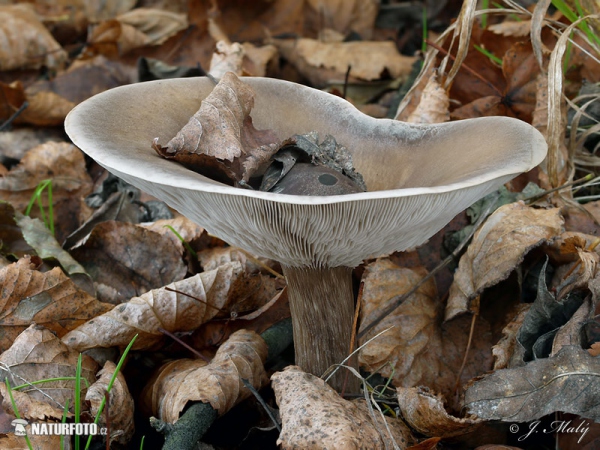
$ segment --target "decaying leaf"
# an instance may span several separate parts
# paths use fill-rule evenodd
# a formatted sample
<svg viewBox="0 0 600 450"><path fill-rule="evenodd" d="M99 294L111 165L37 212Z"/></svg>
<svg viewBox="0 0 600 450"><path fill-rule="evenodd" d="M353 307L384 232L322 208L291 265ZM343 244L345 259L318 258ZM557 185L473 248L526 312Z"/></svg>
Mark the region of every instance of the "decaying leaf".
<svg viewBox="0 0 600 450"><path fill-rule="evenodd" d="M38 325L33 324L20 334L14 341L11 347L0 355L0 379L8 378L12 387L40 380L62 377L75 377L77 362L80 354L64 344L50 331ZM20 390L36 400L45 402L54 407L63 408L67 399L72 412L75 392L75 382L72 378L68 380L55 380L43 383L42 387L38 386L27 387ZM86 355L82 355L82 366L81 377L91 384L95 381L97 366L93 359ZM88 390L83 382L81 388L82 395Z"/></svg>
<svg viewBox="0 0 600 450"><path fill-rule="evenodd" d="M527 206L522 201L500 207L492 214L475 234L465 254L461 257L450 292L445 315L447 320L467 311L469 302L486 288L506 279L516 266L520 264L528 251L537 246L554 238L562 232L563 221L558 208L540 210Z"/></svg>
<svg viewBox="0 0 600 450"><path fill-rule="evenodd" d="M524 321L531 304L520 304L517 314L513 317L512 321L508 323L502 331L503 336L497 344L493 346L492 350L494 357L494 370L503 369L507 367L514 353L517 342L517 335Z"/></svg>
<svg viewBox="0 0 600 450"><path fill-rule="evenodd" d="M2 45L0 45L0 70L4 71L16 69L33 68L37 69L44 65L55 69L60 67L67 60L67 54L55 40L50 33L38 19L32 6L28 4L17 4L15 5L4 5L0 7L0 33Z"/></svg>
<svg viewBox="0 0 600 450"><path fill-rule="evenodd" d="M264 165L278 148L278 139L271 130L255 130L250 113L254 105L254 92L248 85L239 80L235 74L227 72L208 97L203 100L199 110L173 139L164 147L160 146L157 138L152 146L160 156L180 162L187 167L215 180L229 183L242 181L247 182L254 172Z"/></svg>
<svg viewBox="0 0 600 450"><path fill-rule="evenodd" d="M127 346L133 337L138 334L133 349L145 349L155 347L164 337L159 328L172 332L189 331L196 329L203 323L216 316L231 300L231 290L237 278L243 271L239 263L232 263L171 284L163 288L153 290L122 304L115 306L112 310L89 321L63 337L66 344L80 351L96 347Z"/></svg>
<svg viewBox="0 0 600 450"><path fill-rule="evenodd" d="M184 279L186 269L178 249L171 244L170 240L154 232L130 223L108 221L97 224L83 245L71 251L71 255L82 265L95 282L99 299L115 304L178 280Z"/></svg>
<svg viewBox="0 0 600 450"><path fill-rule="evenodd" d="M569 412L600 422L600 385L597 381L600 373L600 358L591 356L586 350L573 346L562 347L557 356L533 360L523 367L499 370L473 383L465 392L465 406L469 412L482 419L510 422L525 422L534 420L557 411Z"/></svg>
<svg viewBox="0 0 600 450"><path fill-rule="evenodd" d="M43 273L32 268L29 257L23 257L16 262L0 270L0 284L2 288L0 295L1 312L0 317L0 327L2 331L0 342L0 350L5 350L10 346L15 338L33 322L42 325L51 330L61 337L86 321L109 310L111 305L100 302L84 291L79 289L58 267Z"/></svg>
<svg viewBox="0 0 600 450"><path fill-rule="evenodd" d="M125 378L121 372L119 372L111 388L108 402L105 407L105 411L110 411L110 421L111 431L115 430L110 437L110 442L115 442L125 445L129 442L135 430L134 425L134 402L127 386ZM113 362L107 361L102 369L98 372L98 380L89 387L85 396L85 400L90 403L90 412L93 418L96 416L101 404L105 398L109 383L115 372L116 366ZM102 414L100 420L100 426L106 426L106 415Z"/></svg>
<svg viewBox="0 0 600 450"><path fill-rule="evenodd" d="M345 400L319 377L303 372L298 366L288 366L283 371L275 373L271 378L282 421L282 431L277 442L284 449L298 449L349 448L380 449L395 448L406 449L413 440L411 433L401 420L384 417L376 408L367 406L362 400L352 402Z"/></svg>
<svg viewBox="0 0 600 450"><path fill-rule="evenodd" d="M232 72L239 76L243 75L242 65L245 54L244 47L238 43L229 43L225 41L218 41L216 44L216 50L213 54L210 65L209 74L219 81L227 72Z"/></svg>
<svg viewBox="0 0 600 450"><path fill-rule="evenodd" d="M179 216L173 219L164 219L141 225L145 228L155 232L170 239L172 243L172 245L180 249L180 253L183 253L183 245L181 241L173 231L173 230L187 243L199 238L205 233L204 229L184 216ZM210 270L216 267L204 270Z"/></svg>
<svg viewBox="0 0 600 450"><path fill-rule="evenodd" d="M34 251L29 244L25 241L22 231L15 221L15 208L9 203L0 201L0 241L2 244L0 251L3 255L12 255L19 258L27 254L31 255Z"/></svg>
<svg viewBox="0 0 600 450"><path fill-rule="evenodd" d="M241 330L233 334L229 338L219 349L210 363L200 360L176 360L163 366L146 387L144 397L153 414L168 423L175 423L188 402L208 402L221 416L236 404L253 394L243 385L241 378L246 379L257 391L268 382L264 369L264 364L268 351L266 343L257 333Z"/></svg>
<svg viewBox="0 0 600 450"><path fill-rule="evenodd" d="M460 418L452 416L446 411L443 401L439 395L435 395L427 389L422 387L408 388L403 388L399 387L397 390L399 406L403 417L413 429L426 436L446 438L463 435L475 431L482 422L480 419L472 418Z"/></svg>

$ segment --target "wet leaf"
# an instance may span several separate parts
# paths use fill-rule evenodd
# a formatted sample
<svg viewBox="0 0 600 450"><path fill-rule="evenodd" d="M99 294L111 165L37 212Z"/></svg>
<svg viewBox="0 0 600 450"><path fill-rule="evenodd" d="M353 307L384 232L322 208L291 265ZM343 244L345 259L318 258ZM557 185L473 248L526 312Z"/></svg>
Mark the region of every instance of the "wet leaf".
<svg viewBox="0 0 600 450"><path fill-rule="evenodd" d="M524 422L534 420L557 411L568 412L596 421L600 421L600 385L597 381L600 373L600 357L591 357L586 350L571 345L563 348L556 356L532 361L523 367L499 370L477 381L466 390L465 397L465 406L468 412L482 419L510 422Z"/></svg>
<svg viewBox="0 0 600 450"><path fill-rule="evenodd" d="M78 287L58 267L44 273L32 269L29 257L24 257L17 262L0 269L0 283L3 287L0 296L0 303L2 312L0 316L0 326L2 330L2 337L0 341L0 350L5 350L10 346L15 338L33 322L44 326L61 337L86 321L109 310L111 306L100 302Z"/></svg>
<svg viewBox="0 0 600 450"><path fill-rule="evenodd" d="M231 289L237 279L243 272L239 263L223 265L214 270L202 273L184 280L177 281L163 288L153 290L119 305L102 315L91 320L64 336L64 342L80 351L92 348L118 346L124 348L137 333L139 335L134 345L133 349L142 349L153 348L163 340L164 336L159 327L171 332L192 331L215 316L232 301Z"/></svg>
<svg viewBox="0 0 600 450"><path fill-rule="evenodd" d="M115 304L181 279L185 276L186 270L179 251L172 245L170 240L154 232L132 224L113 221L108 221L97 224L83 245L72 250L71 254L85 269L95 282L99 299Z"/></svg>
<svg viewBox="0 0 600 450"><path fill-rule="evenodd" d="M112 434L110 441L126 445L131 439L135 431L134 424L134 402L129 390L123 373L119 372L111 388L108 401L104 408L104 412L109 411L110 415L110 425L112 429L119 430L119 433ZM110 381L116 369L116 365L112 361L107 361L104 366L97 374L98 380L89 387L85 396L85 400L90 403L90 414L95 417L103 400L104 400ZM100 421L99 426L107 427L106 420L106 415L105 413L100 416Z"/></svg>
<svg viewBox="0 0 600 450"><path fill-rule="evenodd" d="M477 430L482 421L475 418L460 418L452 416L446 411L443 401L439 395L435 395L426 388L418 387L414 388L397 388L397 392L400 409L403 417L413 429L426 436L433 437L447 438L469 433Z"/></svg>
<svg viewBox="0 0 600 450"><path fill-rule="evenodd" d="M34 324L21 333L15 340L11 347L0 355L0 379L8 378L12 387L26 383L58 377L75 377L76 369L79 353L66 346L50 331L38 325ZM75 392L75 380L59 380L43 383L43 390L38 385L20 390L35 400L44 402L53 407L62 408L68 399L71 412L72 411ZM86 379L91 385L94 381L97 365L92 358L82 354L82 366L81 377ZM82 382L81 391L83 396L87 389L86 385Z"/></svg>
<svg viewBox="0 0 600 450"><path fill-rule="evenodd" d="M277 442L283 449L361 448L376 449L392 448L394 442L401 450L407 448L414 439L406 425L398 419L384 418L376 408L367 406L362 400L352 402L345 400L334 390L320 378L304 372L297 366L288 366L283 371L275 373L271 378L282 421L282 431Z"/></svg>
<svg viewBox="0 0 600 450"><path fill-rule="evenodd" d="M276 135L268 130L255 130L250 114L254 104L254 91L230 72L225 75L207 98L203 100L199 110L173 139L164 148L158 144L158 137L152 146L161 156L177 161L189 168L218 181L228 182L237 181L248 181L254 172L267 161L278 148Z"/></svg>
<svg viewBox="0 0 600 450"><path fill-rule="evenodd" d="M202 360L176 360L163 366L146 387L144 397L153 414L169 423L175 423L188 402L208 402L221 416L236 404L252 395L249 389L244 386L241 379L245 379L257 390L266 384L268 380L263 366L267 356L268 349L262 338L252 331L240 330L230 336L228 340L220 347L212 361L208 364Z"/></svg>
<svg viewBox="0 0 600 450"><path fill-rule="evenodd" d="M506 279L509 275L522 261L527 252L533 248L561 234L563 221L558 209L540 210L526 206L522 201L500 207L491 215L475 234L465 254L461 257L450 292L445 315L449 319L468 310L468 303L486 288Z"/></svg>

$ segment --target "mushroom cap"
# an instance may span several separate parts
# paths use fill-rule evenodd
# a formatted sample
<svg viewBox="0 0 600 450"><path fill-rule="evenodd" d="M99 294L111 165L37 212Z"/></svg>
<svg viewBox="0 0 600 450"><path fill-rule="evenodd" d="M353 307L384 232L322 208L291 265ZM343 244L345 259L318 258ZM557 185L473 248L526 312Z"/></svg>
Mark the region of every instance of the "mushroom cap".
<svg viewBox="0 0 600 450"><path fill-rule="evenodd" d="M442 228L457 214L517 175L538 165L546 156L547 146L542 135L527 123L507 117L489 117L429 125L410 124L388 119L374 119L362 113L345 100L321 91L286 81L264 78L242 78L257 92L251 116L256 129L271 129L282 139L316 130L322 140L328 133L351 152L356 170L362 174L370 192L329 196L300 196L255 191L227 186L187 169L178 163L161 158L151 147L154 137L165 143L185 125L215 86L207 77L155 81L119 87L97 95L75 107L66 118L66 131L76 145L112 173L161 200L230 244L294 267L355 267L364 259L407 249L422 243Z"/></svg>

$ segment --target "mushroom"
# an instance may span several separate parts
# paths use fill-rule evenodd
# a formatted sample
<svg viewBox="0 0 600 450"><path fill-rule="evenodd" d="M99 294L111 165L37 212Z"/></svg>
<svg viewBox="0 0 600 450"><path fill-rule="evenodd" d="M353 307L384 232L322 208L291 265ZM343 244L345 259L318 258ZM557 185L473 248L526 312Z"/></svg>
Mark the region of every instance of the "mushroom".
<svg viewBox="0 0 600 450"><path fill-rule="evenodd" d="M353 320L354 302L351 273L363 260L417 246L437 232L457 214L517 175L533 168L544 159L547 149L543 136L527 123L507 117L489 117L431 125L420 125L367 117L345 100L321 91L286 81L264 78L242 78L256 91L255 106L251 114L256 129L272 129L282 141L293 135L316 131L321 137L331 135L351 152L355 168L363 177L370 191L345 195L307 196L255 191L227 186L158 156L151 146L154 137L164 141L173 137L195 112L214 86L209 78L188 78L141 83L116 88L97 95L77 106L66 118L66 131L76 145L112 173L165 202L225 241L257 255L281 262L288 284L297 365L319 377L333 364L340 363L349 354ZM338 391L343 387L344 374L340 371L329 381Z"/></svg>

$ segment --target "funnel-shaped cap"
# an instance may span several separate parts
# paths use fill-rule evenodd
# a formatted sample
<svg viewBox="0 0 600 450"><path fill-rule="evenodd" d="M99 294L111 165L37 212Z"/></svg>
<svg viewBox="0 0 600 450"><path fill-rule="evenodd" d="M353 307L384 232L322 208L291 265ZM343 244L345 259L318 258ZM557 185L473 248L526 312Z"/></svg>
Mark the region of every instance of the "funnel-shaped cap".
<svg viewBox="0 0 600 450"><path fill-rule="evenodd" d="M536 166L546 155L547 147L542 135L527 123L504 117L492 117L432 125L417 125L366 116L344 100L324 92L281 80L262 78L243 78L256 92L255 106L251 114L256 129L272 129L282 139L316 130L323 139L328 133L352 153L355 169L363 175L370 192L328 197L285 195L234 188L214 181L158 156L151 146L154 138L166 143L184 126L215 86L207 77L158 81L124 86L99 94L76 107L66 118L66 131L77 146L115 175L164 201L220 238L255 254L277 260L288 266L337 267L358 265L363 259L406 249L422 243L439 230L458 213L515 176Z"/></svg>

